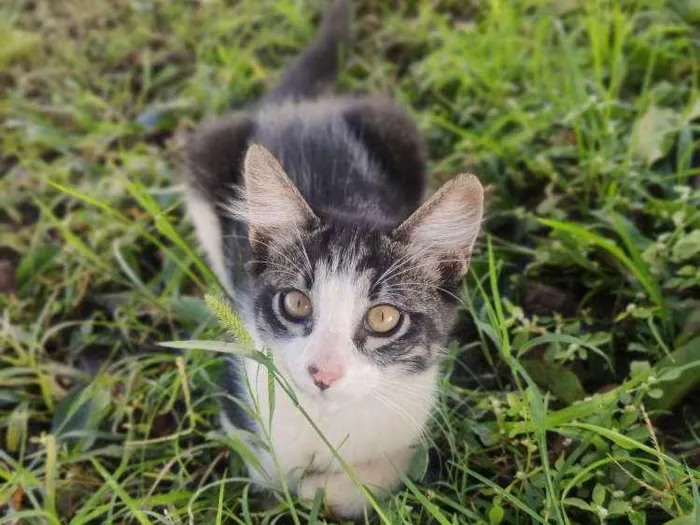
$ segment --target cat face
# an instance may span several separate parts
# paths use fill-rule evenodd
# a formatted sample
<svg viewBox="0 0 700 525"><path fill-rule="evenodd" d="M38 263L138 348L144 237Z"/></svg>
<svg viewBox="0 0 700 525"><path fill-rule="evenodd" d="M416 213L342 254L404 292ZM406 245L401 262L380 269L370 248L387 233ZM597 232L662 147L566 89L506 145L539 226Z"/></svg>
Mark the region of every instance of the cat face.
<svg viewBox="0 0 700 525"><path fill-rule="evenodd" d="M301 391L309 395L334 401L357 400L437 365L455 315L457 287L466 270L482 214L482 188L474 177L462 176L447 184L401 225L392 229L371 228L311 210L273 155L260 146L252 146L246 157L244 172L246 184L245 197L231 209L235 215L248 222L251 253L248 269L251 277L252 308L256 331L273 353L277 364Z"/></svg>

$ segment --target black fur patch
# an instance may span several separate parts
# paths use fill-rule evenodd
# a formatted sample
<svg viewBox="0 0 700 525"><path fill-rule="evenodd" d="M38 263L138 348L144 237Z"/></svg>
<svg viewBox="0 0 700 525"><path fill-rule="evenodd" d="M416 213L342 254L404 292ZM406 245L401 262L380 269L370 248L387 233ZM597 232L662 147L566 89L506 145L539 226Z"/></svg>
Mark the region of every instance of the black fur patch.
<svg viewBox="0 0 700 525"><path fill-rule="evenodd" d="M390 178L397 192L402 192L406 201L412 208L418 208L426 188L426 183L424 175L427 154L425 145L415 124L406 113L397 106L386 99L377 97L365 99L350 107L344 114L352 133L362 142L382 169Z"/></svg>
<svg viewBox="0 0 700 525"><path fill-rule="evenodd" d="M241 362L235 357L226 357L224 364L224 371L221 382L226 395L221 397L221 406L227 418L233 426L250 431L254 430L254 423L244 407L241 404L240 398L244 387L240 371Z"/></svg>

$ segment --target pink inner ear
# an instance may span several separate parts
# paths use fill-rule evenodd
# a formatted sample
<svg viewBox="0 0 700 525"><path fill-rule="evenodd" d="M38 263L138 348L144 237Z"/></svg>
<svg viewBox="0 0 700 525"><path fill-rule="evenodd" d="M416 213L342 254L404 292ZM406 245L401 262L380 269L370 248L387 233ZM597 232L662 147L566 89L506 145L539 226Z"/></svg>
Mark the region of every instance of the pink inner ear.
<svg viewBox="0 0 700 525"><path fill-rule="evenodd" d="M301 228L318 219L276 158L264 147L260 145L251 145L246 155L244 165L246 222L248 222L252 235L257 230L290 230Z"/></svg>
<svg viewBox="0 0 700 525"><path fill-rule="evenodd" d="M436 250L440 252L457 254L462 257L468 257L479 232L483 216L483 187L474 175L461 175L441 186L439 190L398 228L398 233L406 236L420 250Z"/></svg>

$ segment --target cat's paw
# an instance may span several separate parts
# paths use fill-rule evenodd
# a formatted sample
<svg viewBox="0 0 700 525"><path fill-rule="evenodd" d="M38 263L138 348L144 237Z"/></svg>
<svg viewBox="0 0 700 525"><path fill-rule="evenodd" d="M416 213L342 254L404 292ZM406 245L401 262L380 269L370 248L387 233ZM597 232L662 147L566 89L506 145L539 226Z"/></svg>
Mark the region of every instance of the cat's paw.
<svg viewBox="0 0 700 525"><path fill-rule="evenodd" d="M298 489L298 494L301 499L305 501L310 501L314 500L317 491L324 488L326 475L324 474L312 474L310 475L305 475L300 481Z"/></svg>
<svg viewBox="0 0 700 525"><path fill-rule="evenodd" d="M369 509L370 505L360 488L344 473L329 473L327 474L317 474L305 476L300 482L299 495L302 500L312 501L320 488L325 492L324 498L327 509L335 516L343 518L349 518L361 516Z"/></svg>

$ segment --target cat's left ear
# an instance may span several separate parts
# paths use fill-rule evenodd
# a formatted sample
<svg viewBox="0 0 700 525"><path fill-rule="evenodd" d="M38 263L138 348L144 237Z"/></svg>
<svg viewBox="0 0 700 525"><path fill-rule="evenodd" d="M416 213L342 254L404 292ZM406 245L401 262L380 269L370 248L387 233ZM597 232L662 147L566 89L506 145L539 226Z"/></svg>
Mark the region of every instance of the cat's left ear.
<svg viewBox="0 0 700 525"><path fill-rule="evenodd" d="M426 202L397 228L395 235L407 240L416 252L426 257L435 256L442 260L457 264L462 274L466 272L474 244L479 232L483 216L483 187L474 175L460 175L446 183Z"/></svg>
<svg viewBox="0 0 700 525"><path fill-rule="evenodd" d="M263 146L254 144L249 147L244 160L245 208L245 219L249 226L249 234L252 241L260 235L268 236L285 235L308 227L319 220L318 219L297 188L285 172L278 160Z"/></svg>

